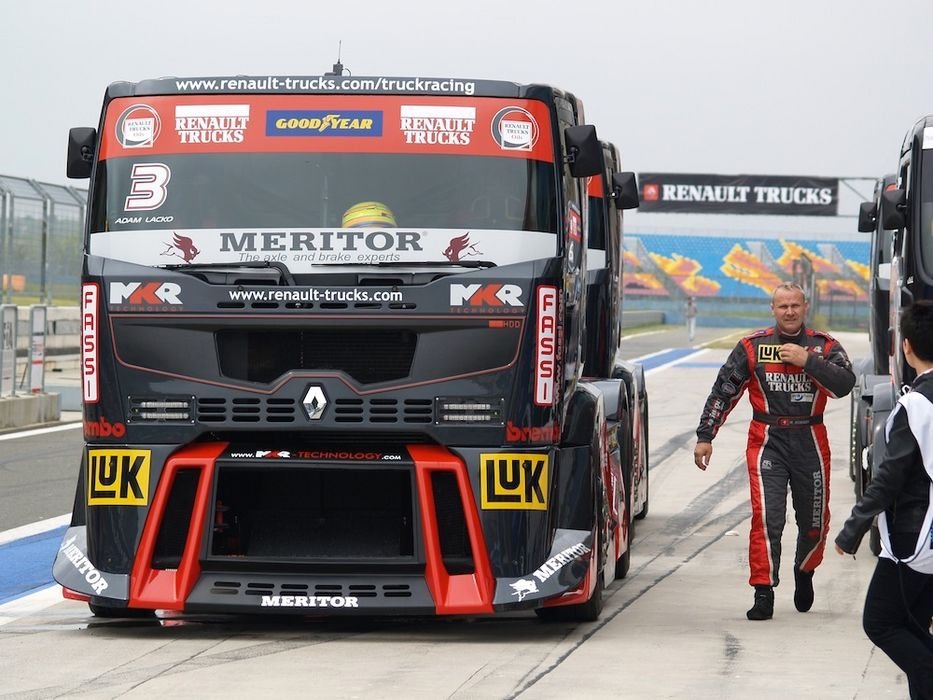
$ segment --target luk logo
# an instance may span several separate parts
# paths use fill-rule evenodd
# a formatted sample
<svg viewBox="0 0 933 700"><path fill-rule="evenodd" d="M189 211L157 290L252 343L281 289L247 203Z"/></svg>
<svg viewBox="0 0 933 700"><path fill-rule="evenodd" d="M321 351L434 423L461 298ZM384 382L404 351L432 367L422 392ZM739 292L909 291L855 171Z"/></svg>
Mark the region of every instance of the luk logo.
<svg viewBox="0 0 933 700"><path fill-rule="evenodd" d="M149 305L160 305L164 304L179 305L183 303L180 299L181 288L179 284L166 282L110 282L110 304L115 305L119 304L144 306Z"/></svg>
<svg viewBox="0 0 933 700"><path fill-rule="evenodd" d="M493 307L501 307L505 306L518 307L525 306L521 300L522 289L519 285L511 284L497 284L493 283L484 285L478 284L450 284L450 306Z"/></svg>
<svg viewBox="0 0 933 700"><path fill-rule="evenodd" d="M769 345L759 345L757 351L757 361L760 363L770 363L781 362L780 353L781 345L771 344Z"/></svg>
<svg viewBox="0 0 933 700"><path fill-rule="evenodd" d="M115 505L144 506L148 504L149 475L150 470L151 454L150 450L114 449L88 450L88 505Z"/></svg>
<svg viewBox="0 0 933 700"><path fill-rule="evenodd" d="M481 500L481 509L547 510L548 476L548 454L510 453L480 454Z"/></svg>

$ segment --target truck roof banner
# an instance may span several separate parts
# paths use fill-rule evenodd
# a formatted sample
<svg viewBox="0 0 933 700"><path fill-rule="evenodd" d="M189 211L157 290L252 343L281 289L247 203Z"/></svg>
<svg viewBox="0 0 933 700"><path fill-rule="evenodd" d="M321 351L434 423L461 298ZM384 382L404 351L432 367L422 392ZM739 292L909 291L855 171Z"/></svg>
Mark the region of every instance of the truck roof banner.
<svg viewBox="0 0 933 700"><path fill-rule="evenodd" d="M836 216L838 212L839 179L793 176L731 175L665 173L639 173L641 202L639 212L770 215Z"/></svg>

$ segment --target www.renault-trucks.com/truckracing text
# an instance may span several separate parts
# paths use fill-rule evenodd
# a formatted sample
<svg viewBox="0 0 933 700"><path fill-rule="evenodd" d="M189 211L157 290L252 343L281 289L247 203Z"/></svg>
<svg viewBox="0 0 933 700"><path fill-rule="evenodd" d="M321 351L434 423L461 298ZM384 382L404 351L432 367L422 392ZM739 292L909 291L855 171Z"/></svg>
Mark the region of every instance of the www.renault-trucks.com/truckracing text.
<svg viewBox="0 0 933 700"><path fill-rule="evenodd" d="M68 597L86 601L96 615L234 613L475 615L534 609L542 618L597 619L604 586L628 573L633 520L648 513L647 402L641 368L618 360L621 331L621 210L638 206L635 176L618 171L618 151L601 143L574 95L545 85L427 78L349 78L340 77L159 79L108 86L98 128L74 128L69 135L68 176L90 179L81 291L84 448L73 513L53 571Z"/></svg>

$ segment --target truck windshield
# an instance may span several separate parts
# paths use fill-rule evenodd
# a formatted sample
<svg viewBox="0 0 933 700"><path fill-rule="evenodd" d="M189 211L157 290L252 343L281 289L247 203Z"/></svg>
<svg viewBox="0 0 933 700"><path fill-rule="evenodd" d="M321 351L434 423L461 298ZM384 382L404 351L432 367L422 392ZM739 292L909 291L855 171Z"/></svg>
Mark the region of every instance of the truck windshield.
<svg viewBox="0 0 933 700"><path fill-rule="evenodd" d="M536 137L548 115L514 108L534 123L536 139L523 150L496 138L495 119L508 107L503 100L473 99L477 106L420 105L417 118L408 117L399 97L355 97L352 109L311 110L322 96L288 97L286 106L275 103L275 96L237 96L249 105L216 104L203 105L177 104L178 98L153 98L144 105L113 101L108 112L92 199L89 253L154 266L187 263L236 262L266 259L284 261L294 272L310 265L447 260L452 262L472 256L503 264L555 255L560 216L555 203L555 167L548 133ZM345 211L363 202L377 202L390 213L366 225L370 233L348 232L355 225L344 220ZM339 134L341 121L349 134ZM536 141L549 141L544 149Z"/></svg>

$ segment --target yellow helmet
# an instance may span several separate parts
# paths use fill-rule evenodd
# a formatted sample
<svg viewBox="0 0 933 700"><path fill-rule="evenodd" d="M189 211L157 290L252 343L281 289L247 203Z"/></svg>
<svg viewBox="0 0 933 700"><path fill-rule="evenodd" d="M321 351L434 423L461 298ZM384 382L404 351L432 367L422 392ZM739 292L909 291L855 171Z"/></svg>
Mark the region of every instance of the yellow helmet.
<svg viewBox="0 0 933 700"><path fill-rule="evenodd" d="M344 212L342 222L342 228L381 227L395 228L397 224L393 213L385 204L375 201L364 201L353 205Z"/></svg>

